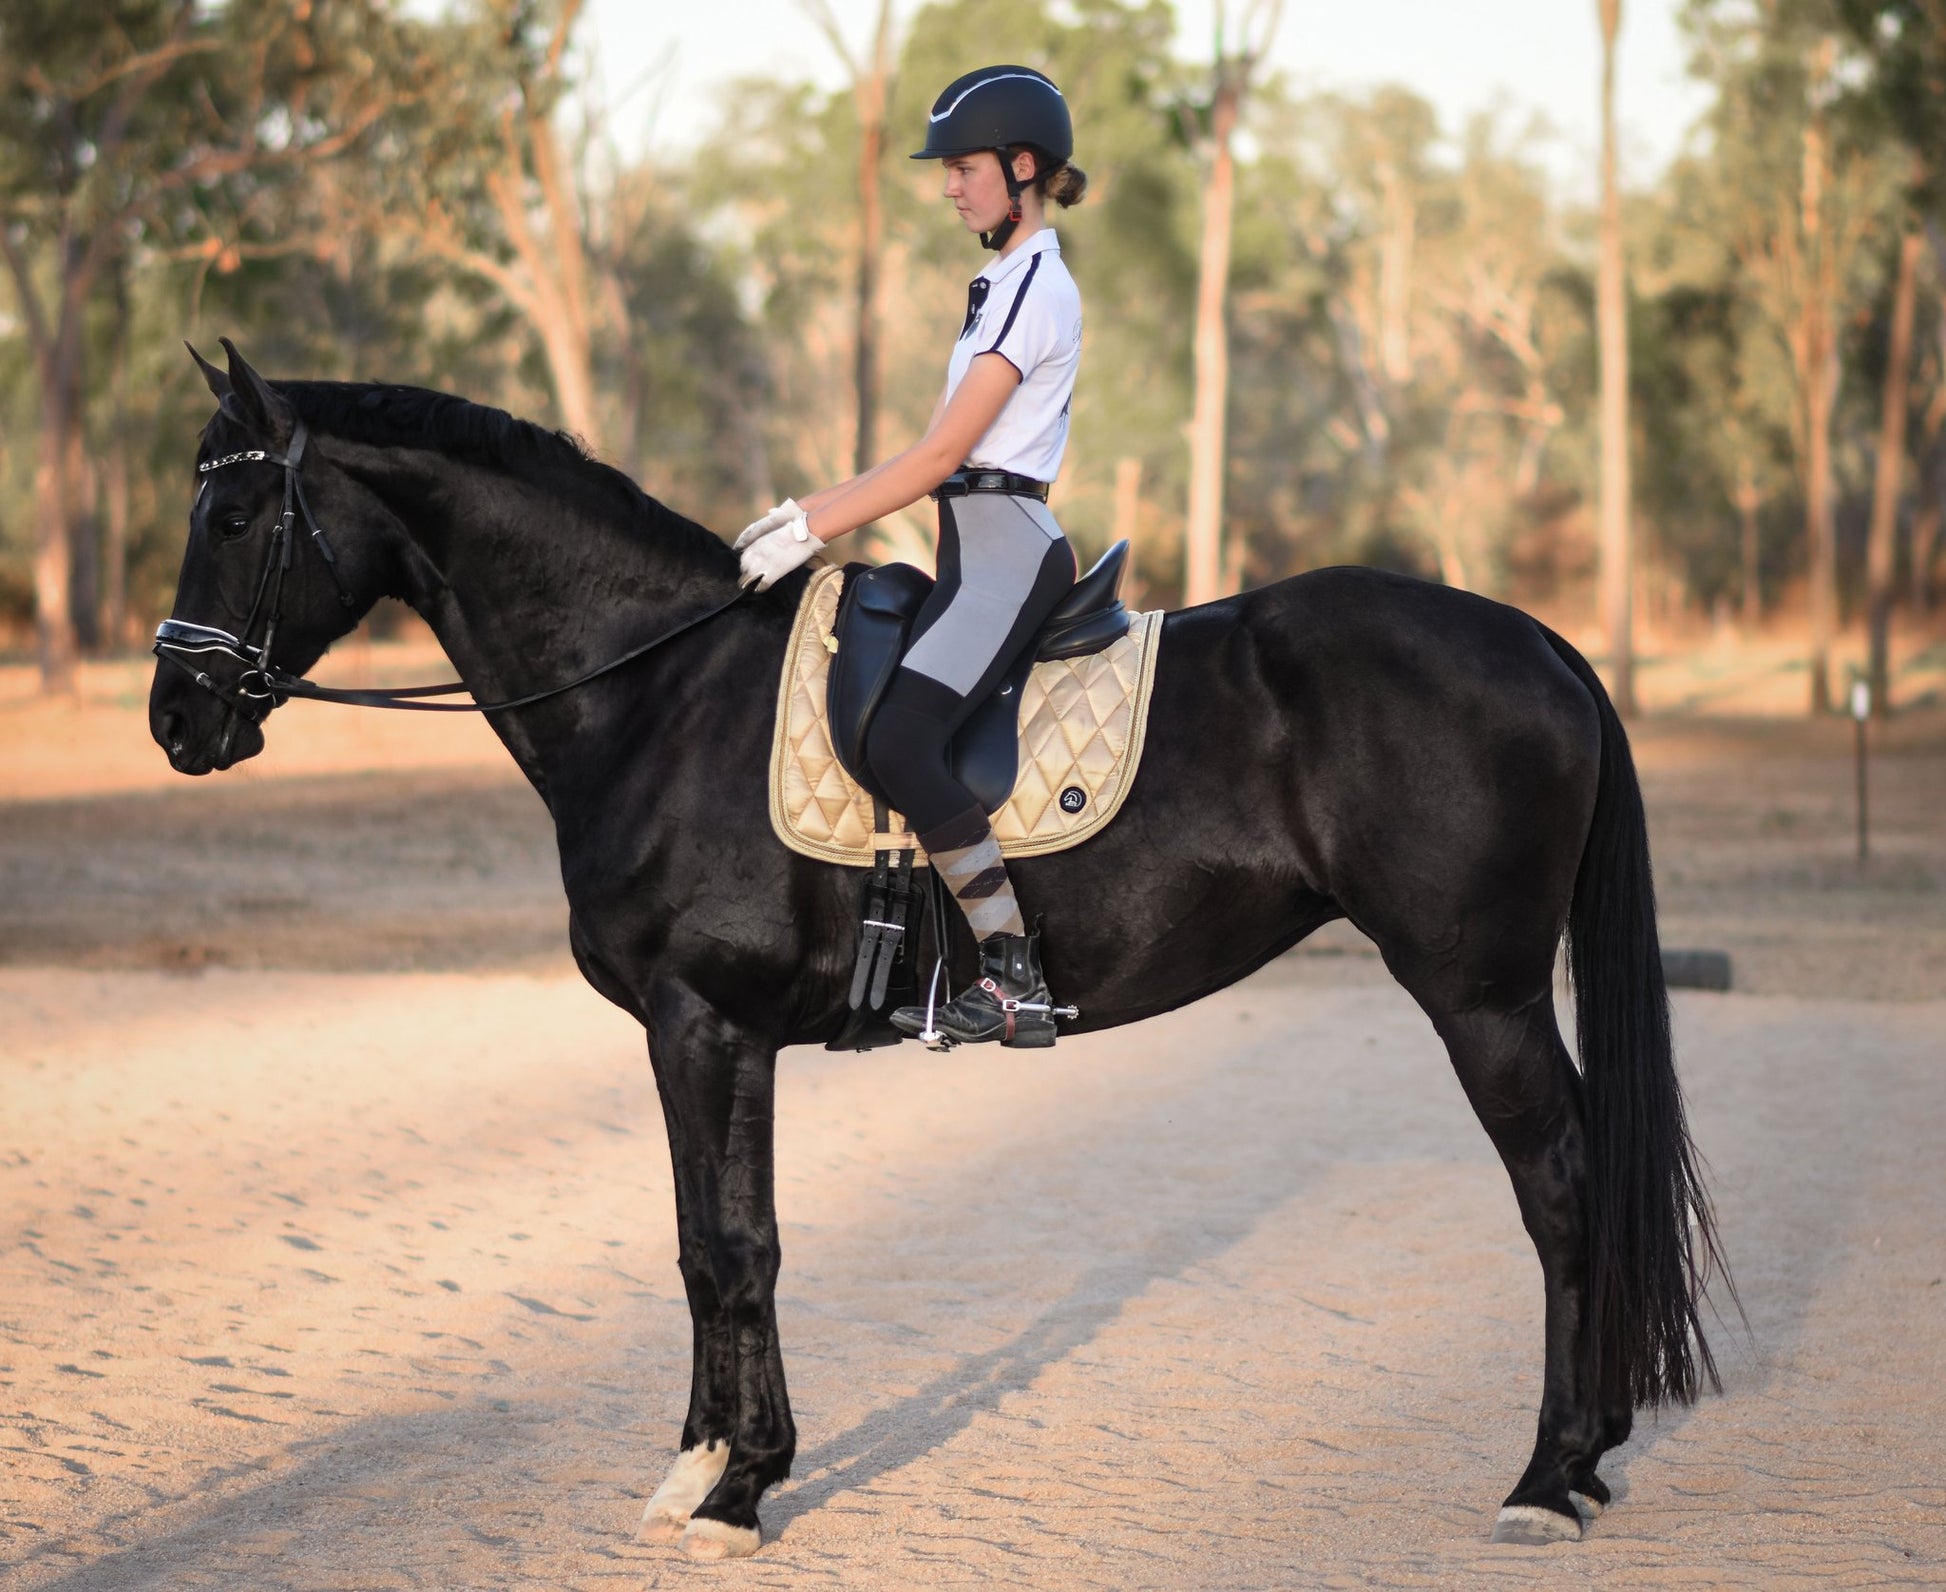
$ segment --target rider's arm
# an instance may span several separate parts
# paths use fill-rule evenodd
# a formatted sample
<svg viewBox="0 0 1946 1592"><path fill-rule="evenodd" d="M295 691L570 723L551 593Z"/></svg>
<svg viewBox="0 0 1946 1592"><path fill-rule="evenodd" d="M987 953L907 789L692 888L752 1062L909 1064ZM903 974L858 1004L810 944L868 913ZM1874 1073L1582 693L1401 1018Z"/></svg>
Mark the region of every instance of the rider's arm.
<svg viewBox="0 0 1946 1592"><path fill-rule="evenodd" d="M911 447L865 473L800 500L813 535L827 542L917 501L955 471L997 418L1022 378L1012 362L1000 354L976 355L951 399L938 410L925 435Z"/></svg>

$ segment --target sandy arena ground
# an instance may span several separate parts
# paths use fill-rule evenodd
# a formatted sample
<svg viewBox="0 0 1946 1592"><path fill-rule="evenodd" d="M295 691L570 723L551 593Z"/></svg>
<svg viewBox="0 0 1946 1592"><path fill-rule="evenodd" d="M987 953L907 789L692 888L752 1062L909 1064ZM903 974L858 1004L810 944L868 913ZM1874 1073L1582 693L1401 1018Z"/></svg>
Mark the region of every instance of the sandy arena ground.
<svg viewBox="0 0 1946 1592"><path fill-rule="evenodd" d="M1539 1277L1504 1179L1426 1024L1354 934L1334 932L1231 992L1156 1022L1021 1057L787 1052L780 1070L781 1315L801 1442L796 1478L771 1495L759 1559L711 1569L632 1543L633 1522L673 1448L686 1395L688 1325L675 1266L667 1155L639 1032L580 985L561 951L563 912L543 813L480 727L290 709L259 764L197 785L167 777L140 724L143 670L93 670L82 707L45 711L0 679L0 1587L28 1590L765 1587L1934 1586L1946 1585L1946 999L1946 720L1923 712L1876 732L1874 860L1852 861L1847 727L1757 720L1651 720L1639 735L1670 943L1730 949L1739 989L1677 999L1684 1072L1751 1327L1719 1330L1726 1395L1651 1422L1603 1468L1627 1494L1578 1546L1491 1548L1484 1536L1530 1445L1539 1374Z"/></svg>

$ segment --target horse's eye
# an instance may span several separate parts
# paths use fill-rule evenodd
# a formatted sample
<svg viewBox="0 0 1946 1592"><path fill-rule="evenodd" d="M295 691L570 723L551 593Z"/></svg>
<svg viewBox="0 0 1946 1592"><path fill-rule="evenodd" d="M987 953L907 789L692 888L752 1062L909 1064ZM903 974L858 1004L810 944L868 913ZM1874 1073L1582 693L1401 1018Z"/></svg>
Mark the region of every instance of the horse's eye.
<svg viewBox="0 0 1946 1592"><path fill-rule="evenodd" d="M236 541L247 535L251 524L249 516L233 515L219 521L216 528L220 539L227 541Z"/></svg>

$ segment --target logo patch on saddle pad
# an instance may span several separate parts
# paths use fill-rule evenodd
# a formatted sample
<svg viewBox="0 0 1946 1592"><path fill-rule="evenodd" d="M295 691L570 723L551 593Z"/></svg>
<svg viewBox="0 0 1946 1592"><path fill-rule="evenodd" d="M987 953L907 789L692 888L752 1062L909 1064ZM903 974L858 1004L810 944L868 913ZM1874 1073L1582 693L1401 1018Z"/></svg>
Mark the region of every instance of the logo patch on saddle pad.
<svg viewBox="0 0 1946 1592"><path fill-rule="evenodd" d="M1035 664L1020 705L1020 772L1009 799L993 817L994 832L1005 857L1035 856L1063 850L1090 837L1117 815L1141 757L1163 615L1135 614L1127 634L1098 654ZM818 860L870 867L875 839L871 799L846 773L834 752L825 713L831 638L844 572L832 567L813 574L798 614L783 668L771 764L769 802L773 828L785 846ZM903 818L894 814L893 830L904 831Z"/></svg>

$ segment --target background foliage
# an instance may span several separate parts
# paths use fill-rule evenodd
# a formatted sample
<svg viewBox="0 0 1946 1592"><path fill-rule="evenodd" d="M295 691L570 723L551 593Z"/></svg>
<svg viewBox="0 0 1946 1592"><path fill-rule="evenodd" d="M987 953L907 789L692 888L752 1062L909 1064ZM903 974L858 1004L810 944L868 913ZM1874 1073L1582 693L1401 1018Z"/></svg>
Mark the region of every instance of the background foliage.
<svg viewBox="0 0 1946 1592"><path fill-rule="evenodd" d="M468 0L437 17L385 0L194 3L0 0L0 216L11 270L0 278L0 612L20 634L31 617L49 369L33 329L89 247L101 262L76 309L77 461L67 508L80 633L96 646L135 639L165 609L183 527L189 458L209 404L179 342L230 334L270 373L421 382L578 427L657 495L728 533L776 498L850 473L859 120L854 97L784 80L734 84L716 126L680 164L623 161L580 81L593 38L552 0ZM1306 96L1273 79L1252 90L1242 139L1232 279L1227 524L1246 583L1344 559L1383 564L1527 602L1586 607L1592 568L1596 377L1592 214L1553 191L1538 157L1546 132L1503 115L1450 128L1406 89ZM1946 0L1691 0L1695 69L1717 96L1690 154L1628 202L1636 505L1651 616L1730 604L1750 622L1794 603L1805 571L1804 411L1791 343L1804 292L1789 257L1814 109L1829 139L1828 230L1840 249L1832 445L1841 592L1857 603L1899 237L1925 228L1900 562L1902 601L1924 606L1945 480L1941 214ZM1088 309L1087 353L1057 508L1086 552L1133 528L1149 603L1179 594L1201 174L1195 132L1210 73L1175 56L1168 0L941 0L902 10L886 117L881 437L896 447L924 427L977 255L937 201L937 169L904 160L936 88L967 67L966 39L1001 39L1069 91L1092 192L1060 229ZM923 556L924 523L913 514L880 528L879 551ZM107 565L126 569L126 599L109 613ZM1827 39L1837 68L1821 80L1808 62Z"/></svg>

